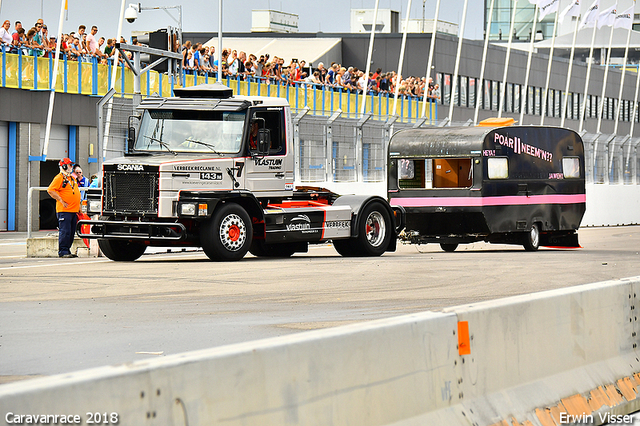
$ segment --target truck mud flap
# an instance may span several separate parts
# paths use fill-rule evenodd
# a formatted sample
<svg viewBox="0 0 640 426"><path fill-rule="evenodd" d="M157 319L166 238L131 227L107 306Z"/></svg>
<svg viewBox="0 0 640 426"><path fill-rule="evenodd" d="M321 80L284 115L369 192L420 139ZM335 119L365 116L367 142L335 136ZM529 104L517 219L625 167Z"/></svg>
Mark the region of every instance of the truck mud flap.
<svg viewBox="0 0 640 426"><path fill-rule="evenodd" d="M575 232L571 233L542 233L540 236L540 245L547 247L554 247L577 248L581 248L578 241L578 234Z"/></svg>
<svg viewBox="0 0 640 426"><path fill-rule="evenodd" d="M401 206L390 206L392 210L394 218L396 236L405 228L406 224L406 210Z"/></svg>
<svg viewBox="0 0 640 426"><path fill-rule="evenodd" d="M76 232L78 236L82 238L101 239L108 239L170 241L182 240L186 233L186 229L184 225L180 223L142 222L120 221L80 220L77 225Z"/></svg>

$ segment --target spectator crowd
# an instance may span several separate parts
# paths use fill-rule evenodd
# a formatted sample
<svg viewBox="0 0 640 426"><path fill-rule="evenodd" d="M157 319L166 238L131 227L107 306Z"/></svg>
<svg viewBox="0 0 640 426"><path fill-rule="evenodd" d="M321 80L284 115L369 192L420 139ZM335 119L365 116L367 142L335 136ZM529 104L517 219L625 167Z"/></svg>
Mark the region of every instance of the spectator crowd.
<svg viewBox="0 0 640 426"><path fill-rule="evenodd" d="M360 93L366 88L367 92L375 94L383 93L394 94L397 82L399 82L398 91L400 96L421 98L426 95L429 99L436 100L440 98L439 86L429 78L412 76L405 79L393 71L383 73L381 68L369 73L367 78L364 71L352 66L346 67L334 62L327 67L321 62L314 68L304 60L293 59L286 65L284 59L266 54L258 56L227 48L222 49L220 64L215 57L215 47L186 41L181 48L183 70L188 73L200 75L217 75L218 67L221 66L222 77L244 80L261 80L268 84L279 84L287 86L298 86L320 88L325 87L332 90L345 92Z"/></svg>
<svg viewBox="0 0 640 426"><path fill-rule="evenodd" d="M314 68L303 60L293 59L286 65L284 59L266 54L258 56L234 49L224 48L221 53L220 62L216 57L214 47L186 41L183 46L175 45L182 55L181 67L187 73L201 75L216 75L220 66L223 78L260 80L268 84L322 88L342 92L361 93L365 90L369 93L394 95L397 85L399 96L420 98L424 96L433 101L440 99L439 87L429 78L412 76L403 78L393 71L384 72L379 68L365 76L365 71L352 66L346 67L334 62L327 67L321 62ZM50 36L46 25L42 19L38 19L33 27L26 31L20 21L16 21L12 30L10 20L5 20L0 30L0 50L7 52L33 56L54 57L57 49L57 41L55 36ZM115 51L116 38L97 37L98 27L93 25L87 34L85 25L80 25L77 31L62 35L59 54L64 54L68 60L107 63L112 62ZM131 44L139 44L134 36ZM119 42L126 43L122 35Z"/></svg>
<svg viewBox="0 0 640 426"><path fill-rule="evenodd" d="M49 34L47 26L42 19L38 19L32 28L26 30L21 21L15 21L13 30L9 20L5 20L0 31L0 51L11 53L20 53L24 55L43 57L55 57L57 46L57 38ZM68 60L77 61L92 61L94 58L103 64L114 55L116 39L107 39L97 36L98 27L93 25L88 33L85 25L80 25L77 31L62 35L60 43L60 58L64 54ZM121 37L120 42L124 43L125 39Z"/></svg>

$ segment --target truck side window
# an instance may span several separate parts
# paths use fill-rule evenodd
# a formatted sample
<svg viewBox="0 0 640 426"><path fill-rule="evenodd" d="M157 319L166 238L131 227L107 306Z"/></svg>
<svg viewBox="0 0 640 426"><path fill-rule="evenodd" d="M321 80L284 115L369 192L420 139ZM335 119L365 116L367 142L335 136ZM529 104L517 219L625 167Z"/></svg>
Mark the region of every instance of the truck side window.
<svg viewBox="0 0 640 426"><path fill-rule="evenodd" d="M562 162L563 172L564 178L580 178L580 164L579 157L563 157Z"/></svg>
<svg viewBox="0 0 640 426"><path fill-rule="evenodd" d="M265 128L270 130L271 145L270 146L269 155L284 155L286 152L286 144L284 134L284 112L281 108L277 110L258 110L252 115L255 117L264 119L264 124ZM261 127L264 125L261 119L259 122Z"/></svg>
<svg viewBox="0 0 640 426"><path fill-rule="evenodd" d="M489 179L508 179L508 158L504 157L491 157L487 159L487 170Z"/></svg>

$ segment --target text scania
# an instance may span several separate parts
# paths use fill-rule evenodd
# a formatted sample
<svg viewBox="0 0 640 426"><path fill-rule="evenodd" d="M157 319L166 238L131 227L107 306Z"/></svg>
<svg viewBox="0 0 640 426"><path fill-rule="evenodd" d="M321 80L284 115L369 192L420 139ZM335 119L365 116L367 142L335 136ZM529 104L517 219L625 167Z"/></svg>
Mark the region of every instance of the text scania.
<svg viewBox="0 0 640 426"><path fill-rule="evenodd" d="M135 164L118 164L117 166L117 170L130 171L144 171L144 169L143 165Z"/></svg>
<svg viewBox="0 0 640 426"><path fill-rule="evenodd" d="M526 154L549 162L553 162L553 155L552 153L528 144L522 143L521 139L517 137L509 137L495 132L494 139L494 143L498 143L503 146L512 149L517 154Z"/></svg>
<svg viewBox="0 0 640 426"><path fill-rule="evenodd" d="M269 169L281 169L282 167L283 160L281 159L267 159L262 158L258 159L254 159L254 165L257 166L269 166Z"/></svg>

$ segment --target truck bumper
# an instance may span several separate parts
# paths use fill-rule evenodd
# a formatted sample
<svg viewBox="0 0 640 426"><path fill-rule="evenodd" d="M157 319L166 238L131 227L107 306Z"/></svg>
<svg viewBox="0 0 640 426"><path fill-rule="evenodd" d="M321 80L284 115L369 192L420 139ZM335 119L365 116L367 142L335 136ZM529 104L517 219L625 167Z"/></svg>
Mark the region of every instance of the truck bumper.
<svg viewBox="0 0 640 426"><path fill-rule="evenodd" d="M171 222L167 223L159 222L112 221L96 220L80 220L77 225L76 232L79 237L91 239L114 239L148 241L175 241L182 240L186 234L186 229L184 225L180 223Z"/></svg>

